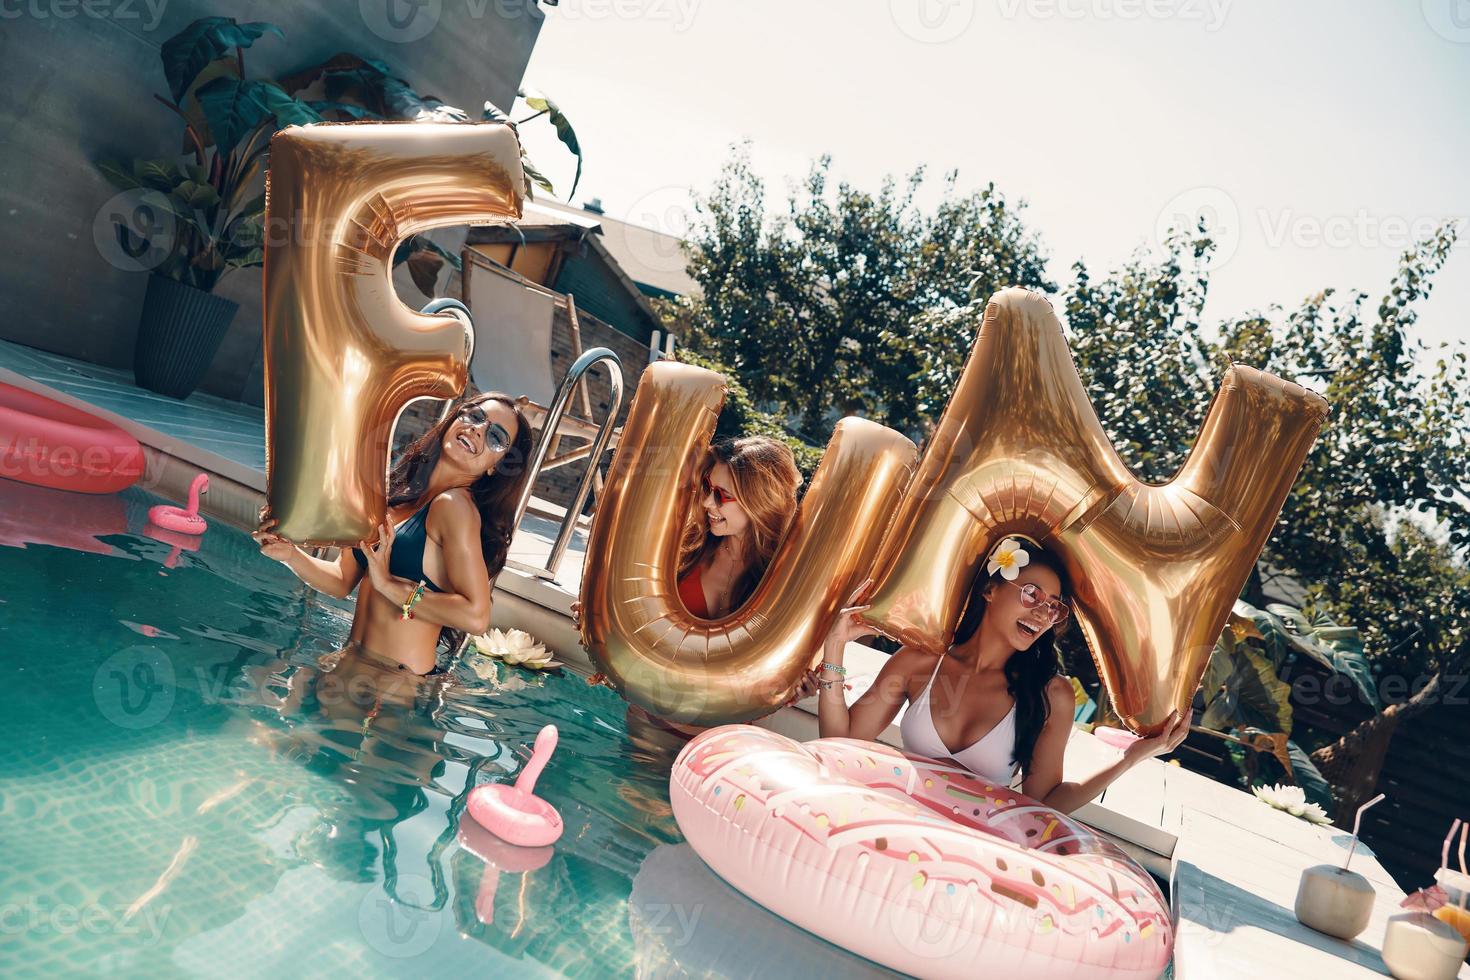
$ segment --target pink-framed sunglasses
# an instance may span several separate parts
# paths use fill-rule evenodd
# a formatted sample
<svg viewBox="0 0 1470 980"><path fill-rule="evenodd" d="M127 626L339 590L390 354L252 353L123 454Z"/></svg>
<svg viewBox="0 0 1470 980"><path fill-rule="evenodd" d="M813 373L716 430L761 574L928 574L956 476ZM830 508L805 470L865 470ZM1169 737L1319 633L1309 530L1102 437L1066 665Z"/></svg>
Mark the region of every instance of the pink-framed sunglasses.
<svg viewBox="0 0 1470 980"><path fill-rule="evenodd" d="M1030 609L1042 606L1050 616L1052 625L1056 625L1065 621L1070 613L1070 607L1066 603L1048 596L1034 583L1020 584L1001 578L1005 584L1018 588L1021 593L1021 603L1024 608Z"/></svg>

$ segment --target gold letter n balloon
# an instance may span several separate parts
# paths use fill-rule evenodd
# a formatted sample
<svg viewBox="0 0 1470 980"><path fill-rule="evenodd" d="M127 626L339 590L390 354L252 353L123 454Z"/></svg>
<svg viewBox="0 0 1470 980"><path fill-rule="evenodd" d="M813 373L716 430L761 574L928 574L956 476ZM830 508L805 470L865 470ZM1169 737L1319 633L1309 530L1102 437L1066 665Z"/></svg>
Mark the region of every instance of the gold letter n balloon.
<svg viewBox="0 0 1470 980"><path fill-rule="evenodd" d="M910 483L910 444L895 432L857 418L841 421L790 532L750 601L719 622L689 616L675 583L678 531L696 496L694 467L713 430L723 391L717 375L664 361L648 367L638 390L593 528L582 583L583 639L596 662L625 697L666 718L708 724L745 720L773 710L820 655L820 641L847 592L872 569L878 583L868 621L908 645L945 650L988 549L1006 533L1027 533L1059 553L1074 583L1074 607L1099 671L1121 717L1138 731L1155 732L1173 707L1187 708L1217 637L1327 411L1324 399L1296 385L1239 365L1228 370L1188 461L1171 482L1157 487L1138 482L1121 462L1092 411L1055 315L1043 297L1012 288L992 299L961 379Z"/></svg>
<svg viewBox="0 0 1470 980"><path fill-rule="evenodd" d="M525 192L516 133L504 124L374 123L291 126L272 137L267 192L264 274L264 340L267 467L267 520L287 539L311 544L354 543L369 537L386 512L386 469L393 426L401 410L416 397L451 398L464 391L473 337L456 318L415 313L397 300L391 280L393 250L409 235L445 224L478 224L519 219Z"/></svg>

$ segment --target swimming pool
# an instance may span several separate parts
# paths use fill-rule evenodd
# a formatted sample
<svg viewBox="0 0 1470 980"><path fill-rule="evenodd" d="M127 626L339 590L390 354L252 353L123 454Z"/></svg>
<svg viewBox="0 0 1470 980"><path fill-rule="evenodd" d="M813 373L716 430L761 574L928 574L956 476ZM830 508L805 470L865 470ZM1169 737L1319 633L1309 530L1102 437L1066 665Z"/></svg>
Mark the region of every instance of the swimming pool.
<svg viewBox="0 0 1470 980"><path fill-rule="evenodd" d="M723 885L683 843L668 806L667 771L680 742L630 716L619 697L578 677L462 664L446 688L409 688L345 662L328 671L318 659L337 649L348 631L350 606L308 591L282 567L259 556L249 536L216 523L200 543L146 530L147 493L88 498L0 480L0 654L6 680L0 691L0 973L8 977L73 975L390 976L754 976L822 971L878 975L885 972L786 924ZM509 779L527 759L535 733L547 722L558 724L562 743L537 788L565 817L566 835L548 853L500 853L461 812L469 787Z"/></svg>

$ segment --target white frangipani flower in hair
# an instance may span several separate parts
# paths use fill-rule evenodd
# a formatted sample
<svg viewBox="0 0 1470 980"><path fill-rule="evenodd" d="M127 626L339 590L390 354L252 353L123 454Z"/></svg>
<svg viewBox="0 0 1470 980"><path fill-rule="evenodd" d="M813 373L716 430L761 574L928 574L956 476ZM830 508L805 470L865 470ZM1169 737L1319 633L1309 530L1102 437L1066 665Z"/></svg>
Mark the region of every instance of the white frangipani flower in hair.
<svg viewBox="0 0 1470 980"><path fill-rule="evenodd" d="M1013 580L1018 576L1020 569L1029 563L1029 553L1021 547L1020 541L1013 537L1006 537L999 542L993 550L987 562L987 575L994 575L998 570L1003 578L1009 581Z"/></svg>

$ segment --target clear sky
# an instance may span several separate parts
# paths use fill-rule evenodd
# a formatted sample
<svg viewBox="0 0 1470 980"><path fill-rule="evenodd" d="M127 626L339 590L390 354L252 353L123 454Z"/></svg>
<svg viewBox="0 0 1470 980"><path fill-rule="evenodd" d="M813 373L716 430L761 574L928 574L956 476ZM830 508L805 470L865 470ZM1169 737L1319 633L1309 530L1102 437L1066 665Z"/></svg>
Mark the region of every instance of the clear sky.
<svg viewBox="0 0 1470 980"><path fill-rule="evenodd" d="M687 225L689 192L709 189L734 142L750 139L755 166L778 203L816 155L831 153L837 175L867 189L923 163L935 177L957 167L962 190L993 182L1010 197L1028 201L1028 223L1044 237L1054 279L1065 283L1076 257L1100 272L1156 238L1172 218L1208 209L1221 219L1222 252L1216 263L1207 320L1297 301L1326 286L1365 289L1376 301L1414 230L1470 214L1470 0L615 0L565 0L550 8L525 79L559 102L577 127L587 162L577 201L600 196L610 215L680 233ZM1419 334L1432 341L1470 337L1470 227L1463 235L1423 311ZM533 124L524 135L532 157L564 192L572 171L548 127Z"/></svg>

